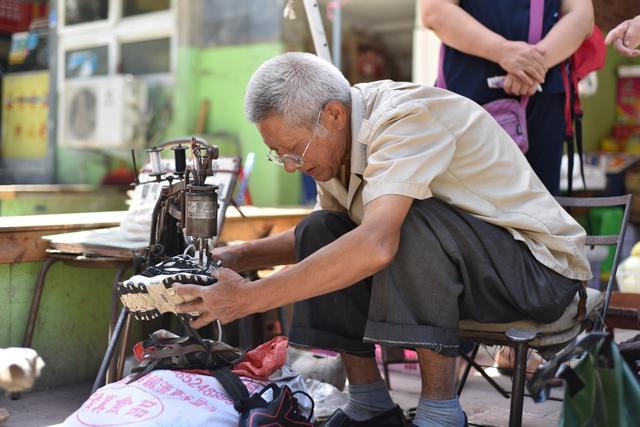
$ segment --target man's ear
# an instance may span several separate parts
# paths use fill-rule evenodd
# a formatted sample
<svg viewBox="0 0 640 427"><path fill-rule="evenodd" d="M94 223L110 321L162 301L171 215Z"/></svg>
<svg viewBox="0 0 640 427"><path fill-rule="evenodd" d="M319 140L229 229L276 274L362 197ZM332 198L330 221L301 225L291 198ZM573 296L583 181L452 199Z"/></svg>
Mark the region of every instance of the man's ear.
<svg viewBox="0 0 640 427"><path fill-rule="evenodd" d="M348 123L348 107L338 101L334 100L329 102L325 105L324 110L326 118L324 119L323 124L327 129L332 130L342 130Z"/></svg>

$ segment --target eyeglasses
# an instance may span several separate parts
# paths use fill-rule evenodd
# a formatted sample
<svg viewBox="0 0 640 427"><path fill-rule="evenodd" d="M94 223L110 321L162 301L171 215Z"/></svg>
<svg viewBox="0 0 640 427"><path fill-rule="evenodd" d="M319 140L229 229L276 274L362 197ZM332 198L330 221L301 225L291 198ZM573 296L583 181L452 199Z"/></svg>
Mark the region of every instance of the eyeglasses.
<svg viewBox="0 0 640 427"><path fill-rule="evenodd" d="M286 153L288 154L279 155L275 150L271 149L267 155L267 159L272 162L283 167L287 164L289 164L293 166L297 169L301 168L304 164L303 159L314 137L319 126L322 109L318 112L318 116L311 135L307 142L302 154L300 155Z"/></svg>

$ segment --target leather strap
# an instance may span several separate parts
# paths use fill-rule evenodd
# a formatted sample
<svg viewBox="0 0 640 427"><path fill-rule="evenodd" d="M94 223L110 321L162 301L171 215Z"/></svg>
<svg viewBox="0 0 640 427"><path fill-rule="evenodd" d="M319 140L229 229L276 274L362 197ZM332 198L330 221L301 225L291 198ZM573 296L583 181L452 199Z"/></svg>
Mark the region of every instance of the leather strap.
<svg viewBox="0 0 640 427"><path fill-rule="evenodd" d="M586 315L586 310L587 294L586 289L587 285L585 281L582 281L579 289L578 290L579 299L577 311L576 316L573 318L581 321L585 319Z"/></svg>

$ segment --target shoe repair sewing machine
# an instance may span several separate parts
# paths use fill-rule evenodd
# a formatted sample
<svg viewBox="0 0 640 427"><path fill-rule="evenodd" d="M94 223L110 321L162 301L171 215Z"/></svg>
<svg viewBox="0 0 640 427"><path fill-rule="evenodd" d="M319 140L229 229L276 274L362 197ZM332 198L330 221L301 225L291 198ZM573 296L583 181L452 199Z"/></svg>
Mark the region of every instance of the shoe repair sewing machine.
<svg viewBox="0 0 640 427"><path fill-rule="evenodd" d="M220 148L194 136L190 138L181 138L167 141L158 146L146 150L150 158L152 180L145 182L136 181L136 185L167 182L162 188L152 213L151 224L150 243L145 252L145 266L152 266L174 256L192 254L204 271L210 271L221 264L212 265L211 251L216 246L218 233L226 209L226 205L230 202L239 165L234 165L231 175L232 179L227 188L221 184L225 196L222 200L222 209L220 213L219 192L219 185L213 184L209 178L220 170L217 163ZM161 158L162 151L170 147L174 154L174 164L173 173L163 170ZM189 326L189 316L177 315L189 335L202 341L198 333ZM192 156L188 165L186 153L189 148ZM133 162L135 168L135 156Z"/></svg>
<svg viewBox="0 0 640 427"><path fill-rule="evenodd" d="M155 180L144 182L137 181L135 185L144 185L149 183L166 181L168 185L163 187L152 215L150 243L146 256L146 265L152 265L166 257L182 253L192 245L201 264L207 266L211 260L210 251L213 247L218 233L218 186L205 181L214 174L213 163L219 157L219 148L199 138L191 137L191 139L178 139L165 142L159 146L147 150L152 170L150 174ZM169 147L174 151L175 169L172 173L163 170L160 156L162 151ZM192 163L187 167L185 143L188 143L192 154ZM133 160L135 168L135 156Z"/></svg>
<svg viewBox="0 0 640 427"><path fill-rule="evenodd" d="M205 270L219 266L213 264L211 253L217 242L226 208L232 201L232 196L240 166L240 158L229 158L219 159L219 148L199 138L192 137L171 140L146 150L148 154L151 167L150 180L144 181L136 180L135 185L142 186L153 183L162 183L159 196L152 213L149 245L144 252L141 265L149 267L175 256L190 253ZM125 320L127 308L123 308L115 328L93 388L93 392L100 386L110 362ZM190 315L177 315L178 319L188 335L206 347L208 343L189 325ZM169 148L173 150L175 163L173 171L164 170L161 155L162 151ZM191 161L187 163L187 150L191 151L192 156ZM222 179L215 182L214 177L221 172ZM218 340L222 330L218 324ZM134 155L132 164L137 169Z"/></svg>

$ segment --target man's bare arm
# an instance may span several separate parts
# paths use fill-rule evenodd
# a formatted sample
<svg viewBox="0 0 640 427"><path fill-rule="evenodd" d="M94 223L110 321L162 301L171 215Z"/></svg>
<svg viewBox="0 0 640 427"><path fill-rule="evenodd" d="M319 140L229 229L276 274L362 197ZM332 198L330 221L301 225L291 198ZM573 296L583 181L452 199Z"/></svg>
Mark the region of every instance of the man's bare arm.
<svg viewBox="0 0 640 427"><path fill-rule="evenodd" d="M401 226L414 200L404 196L388 195L379 197L367 205L363 223L359 226L300 262L266 278L250 282L228 268L221 268L216 271L217 283L207 286L173 284L175 291L181 295L195 297L194 301L180 305L176 310L180 313L198 312L202 315L191 323L194 328L199 328L217 319L223 323L227 323L250 314L264 311L348 287L382 269L392 261L396 254L399 242Z"/></svg>
<svg viewBox="0 0 640 427"><path fill-rule="evenodd" d="M251 311L262 312L286 304L328 293L350 286L382 269L394 259L398 246L401 227L413 201L409 196L387 195L376 199L367 205L362 224L332 243L293 266L269 277L250 284L252 299L255 304Z"/></svg>
<svg viewBox="0 0 640 427"><path fill-rule="evenodd" d="M222 266L240 272L270 267L295 263L295 242L294 229L292 228L283 232L273 236L246 242L242 244L218 248L214 250L213 254L214 258L222 260Z"/></svg>
<svg viewBox="0 0 640 427"><path fill-rule="evenodd" d="M193 301L182 304L176 308L178 313L200 312L200 317L190 323L195 328L199 328L217 319L226 324L249 314L262 312L291 303L346 288L382 269L394 259L400 238L400 229L414 199L402 196L381 196L367 205L363 222L353 230L296 264L266 278L250 282L228 268L218 268L215 273L218 283L208 286L174 284L173 289L180 295L195 297Z"/></svg>

